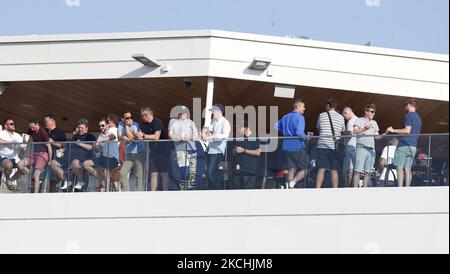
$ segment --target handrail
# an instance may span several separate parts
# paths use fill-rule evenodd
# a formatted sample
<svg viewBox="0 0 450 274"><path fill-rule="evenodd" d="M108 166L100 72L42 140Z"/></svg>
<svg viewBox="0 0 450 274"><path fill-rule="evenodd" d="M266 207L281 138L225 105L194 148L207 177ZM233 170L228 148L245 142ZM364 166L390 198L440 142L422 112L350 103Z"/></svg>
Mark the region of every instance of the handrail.
<svg viewBox="0 0 450 274"><path fill-rule="evenodd" d="M370 135L342 135L336 137L343 139L348 139L362 137L366 138L370 137L379 138L389 138L396 137L394 138L405 137L448 137L450 133L431 133L429 134L392 134ZM270 136L250 137L244 139L253 140L307 140L316 139L333 138L333 135L315 135L313 136ZM5 145L26 145L30 144L35 145L58 144L76 144L77 141L61 141L56 142L40 142L18 143L0 143L0 146ZM172 143L177 142L182 142L201 141L198 137L197 139L187 141L166 139L162 140L133 140L132 143L161 143L168 142ZM218 141L218 142L225 141L230 141L241 140L245 137L236 137L234 138L229 138L210 140L211 142ZM88 141L80 143L87 144L96 144L96 141ZM102 144L109 143L117 143L123 141L111 141L107 142L101 142Z"/></svg>

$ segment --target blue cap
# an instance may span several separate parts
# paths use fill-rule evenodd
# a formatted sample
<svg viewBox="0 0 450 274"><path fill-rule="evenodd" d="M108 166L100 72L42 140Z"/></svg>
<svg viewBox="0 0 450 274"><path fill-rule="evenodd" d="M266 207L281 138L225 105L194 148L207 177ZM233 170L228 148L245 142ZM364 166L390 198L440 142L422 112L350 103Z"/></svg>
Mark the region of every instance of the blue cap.
<svg viewBox="0 0 450 274"><path fill-rule="evenodd" d="M224 106L221 104L215 104L208 110L212 112L213 111L222 111L220 112L224 113Z"/></svg>

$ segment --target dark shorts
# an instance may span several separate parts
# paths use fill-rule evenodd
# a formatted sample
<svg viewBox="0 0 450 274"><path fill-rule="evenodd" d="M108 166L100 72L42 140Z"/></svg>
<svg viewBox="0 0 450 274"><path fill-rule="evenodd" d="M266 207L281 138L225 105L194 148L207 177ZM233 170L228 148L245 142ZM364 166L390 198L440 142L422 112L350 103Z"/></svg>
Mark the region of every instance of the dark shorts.
<svg viewBox="0 0 450 274"><path fill-rule="evenodd" d="M75 155L69 157L69 155L67 154L66 153L63 157L55 159L60 165L62 169L67 168L71 166L71 164L74 160L78 160L80 163L81 165L84 161L89 160L93 160L90 158L82 157ZM69 159L70 157L70 162L69 164Z"/></svg>
<svg viewBox="0 0 450 274"><path fill-rule="evenodd" d="M102 156L97 158L93 161L95 166L110 170L110 171L117 167L119 165L119 161L116 158L112 157L108 157Z"/></svg>
<svg viewBox="0 0 450 274"><path fill-rule="evenodd" d="M169 172L170 168L170 156L171 156L170 152L165 153L167 154L163 154L151 155L149 159L149 164L148 168L150 173L161 172Z"/></svg>
<svg viewBox="0 0 450 274"><path fill-rule="evenodd" d="M4 158L0 157L0 167L3 163L3 161L8 160L10 160L12 162L13 166L13 168L17 168L17 164L14 159L12 159Z"/></svg>
<svg viewBox="0 0 450 274"><path fill-rule="evenodd" d="M326 149L318 148L317 151L317 164L318 168L322 169L333 170L339 170L339 160L338 153L333 149Z"/></svg>
<svg viewBox="0 0 450 274"><path fill-rule="evenodd" d="M299 170L307 169L309 161L309 157L305 149L300 149L299 151L291 152L287 151L283 151L286 157L287 163L288 168L291 169L293 168Z"/></svg>

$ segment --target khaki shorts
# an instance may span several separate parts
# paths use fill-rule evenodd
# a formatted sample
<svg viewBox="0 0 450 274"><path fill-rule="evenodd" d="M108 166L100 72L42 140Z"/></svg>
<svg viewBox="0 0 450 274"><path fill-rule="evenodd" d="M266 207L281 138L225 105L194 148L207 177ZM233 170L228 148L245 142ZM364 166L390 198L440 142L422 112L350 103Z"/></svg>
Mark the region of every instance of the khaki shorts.
<svg viewBox="0 0 450 274"><path fill-rule="evenodd" d="M393 165L400 168L411 169L417 149L416 147L410 146L397 147L394 157Z"/></svg>

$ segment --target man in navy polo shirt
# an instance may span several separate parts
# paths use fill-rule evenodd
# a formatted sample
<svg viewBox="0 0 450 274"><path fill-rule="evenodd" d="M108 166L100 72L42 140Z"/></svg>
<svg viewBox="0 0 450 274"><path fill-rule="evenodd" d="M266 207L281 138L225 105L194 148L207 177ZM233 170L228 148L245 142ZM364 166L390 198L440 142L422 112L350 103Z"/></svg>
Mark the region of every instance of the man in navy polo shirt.
<svg viewBox="0 0 450 274"><path fill-rule="evenodd" d="M407 187L411 186L412 176L411 168L417 151L417 144L422 125L422 121L421 118L417 112L417 101L414 99L409 99L405 104L405 109L406 113L404 117L403 125L403 129L394 129L392 126L387 129L387 134L394 134L409 135L405 136L399 137L399 143L394 158L393 164L397 167L398 183L399 187L407 186Z"/></svg>

